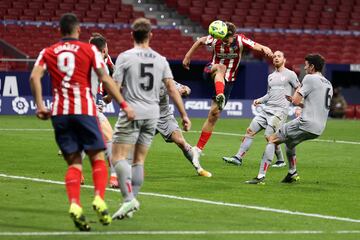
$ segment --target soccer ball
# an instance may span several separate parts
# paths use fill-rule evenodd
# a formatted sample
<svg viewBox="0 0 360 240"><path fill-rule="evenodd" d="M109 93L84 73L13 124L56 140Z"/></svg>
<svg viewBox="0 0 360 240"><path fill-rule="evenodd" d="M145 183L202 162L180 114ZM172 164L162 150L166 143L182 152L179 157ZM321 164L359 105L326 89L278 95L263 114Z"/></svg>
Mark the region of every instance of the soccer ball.
<svg viewBox="0 0 360 240"><path fill-rule="evenodd" d="M215 20L217 21L213 21L209 26L209 27L208 31L211 36L218 39L222 39L226 36L227 32L228 31L227 26L224 22L220 20Z"/></svg>

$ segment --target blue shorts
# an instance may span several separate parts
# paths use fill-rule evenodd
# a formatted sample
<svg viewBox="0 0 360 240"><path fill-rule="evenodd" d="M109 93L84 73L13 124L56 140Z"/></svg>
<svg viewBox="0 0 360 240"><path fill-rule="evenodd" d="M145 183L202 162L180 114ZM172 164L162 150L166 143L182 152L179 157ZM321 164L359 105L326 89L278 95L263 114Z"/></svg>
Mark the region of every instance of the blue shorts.
<svg viewBox="0 0 360 240"><path fill-rule="evenodd" d="M212 99L214 100L216 96L215 86L213 77L211 73L212 64L210 63L208 63L205 67L203 73L203 77L205 81L210 81L213 88L213 92ZM225 80L224 92L225 98L225 105L229 99L234 83L234 80L233 82L229 82Z"/></svg>
<svg viewBox="0 0 360 240"><path fill-rule="evenodd" d="M55 138L58 145L61 151L65 154L69 154L82 151L83 150L87 151L90 150L106 150L105 142L97 117L85 115L61 115L59 116L54 116L51 118L53 127L55 131Z"/></svg>

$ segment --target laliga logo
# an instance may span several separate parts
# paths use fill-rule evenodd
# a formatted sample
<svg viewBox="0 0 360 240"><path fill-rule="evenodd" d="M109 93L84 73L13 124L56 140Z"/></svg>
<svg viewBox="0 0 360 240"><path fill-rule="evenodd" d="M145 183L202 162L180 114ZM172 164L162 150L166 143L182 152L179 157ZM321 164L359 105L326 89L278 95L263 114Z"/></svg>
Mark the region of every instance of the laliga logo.
<svg viewBox="0 0 360 240"><path fill-rule="evenodd" d="M27 113L29 108L29 104L25 98L21 97L15 97L17 98L13 99L12 104L13 110L17 113L21 115Z"/></svg>

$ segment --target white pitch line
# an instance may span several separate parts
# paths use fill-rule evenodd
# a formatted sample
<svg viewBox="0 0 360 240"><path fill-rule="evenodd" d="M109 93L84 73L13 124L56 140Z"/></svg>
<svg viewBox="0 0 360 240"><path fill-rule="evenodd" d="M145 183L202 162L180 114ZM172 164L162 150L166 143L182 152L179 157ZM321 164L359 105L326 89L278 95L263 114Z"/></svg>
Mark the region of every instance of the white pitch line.
<svg viewBox="0 0 360 240"><path fill-rule="evenodd" d="M333 139L335 140L321 139L314 139L309 141L319 142L334 143L346 144L359 145L360 145L360 142L356 141L349 141L339 140ZM233 133L221 132L213 132L211 133L217 135L234 136L243 137L246 135L242 134ZM201 133L201 131L187 131L190 133Z"/></svg>
<svg viewBox="0 0 360 240"><path fill-rule="evenodd" d="M227 231L206 231L199 230L201 231L106 231L102 232L98 231L88 232L69 232L65 231L51 232L0 232L0 237L3 236L71 236L76 235L85 236L108 235L303 235L326 234L359 234L360 231L345 230L339 231L330 231L306 230L284 231L270 231L266 230L244 231L231 230Z"/></svg>
<svg viewBox="0 0 360 240"><path fill-rule="evenodd" d="M282 209L278 209L265 207L255 206L242 204L221 202L203 199L192 198L163 194L147 192L141 192L138 194L149 196L159 197L163 198L179 200L208 204L213 205L233 207L240 208L257 210L261 211L277 213L284 214L302 216L309 217L346 222L360 223L360 219L356 219L340 217L334 216L324 215L313 213L307 213ZM64 182L44 179L10 175L4 174L0 174L0 177L14 179L26 180L36 182L41 182L62 185L64 185ZM119 192L117 189L107 188L108 191ZM93 186L88 185L84 185L81 187L88 188L93 188Z"/></svg>
<svg viewBox="0 0 360 240"><path fill-rule="evenodd" d="M84 235L146 235L294 235L327 234L360 234L360 231L356 230L346 230L332 231L312 230L278 231L261 230L249 231L244 230L244 231L231 230L227 231L206 231L199 230L201 231L106 231L102 232L98 231L88 232L69 232L65 231L61 232L0 232L0 236L61 236Z"/></svg>

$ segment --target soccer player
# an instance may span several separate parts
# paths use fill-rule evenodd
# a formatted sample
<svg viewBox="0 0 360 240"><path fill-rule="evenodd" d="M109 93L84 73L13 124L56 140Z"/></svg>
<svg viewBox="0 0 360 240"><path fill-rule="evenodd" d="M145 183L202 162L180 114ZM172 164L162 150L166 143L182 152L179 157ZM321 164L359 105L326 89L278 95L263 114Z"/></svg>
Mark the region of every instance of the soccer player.
<svg viewBox="0 0 360 240"><path fill-rule="evenodd" d="M95 69L105 88L123 108L126 115L129 119L134 119L134 112L125 102L112 79L106 72L104 68L105 64L99 52L95 46L79 41L80 29L80 24L76 16L71 13L65 13L60 20L60 29L62 37L61 41L41 51L36 61L30 77L30 84L37 107L36 116L43 120L50 118L55 131L55 139L68 165L65 180L66 190L70 204L69 213L77 228L82 231L89 231L90 227L83 213L80 201L80 183L82 171L81 151L85 150L91 162L95 196L92 204L94 209L97 213L100 221L104 225L111 224L111 217L104 199L105 190L107 182L107 169L103 152L105 145L101 130L98 124L94 99L95 92L91 92L92 86L99 84L91 82L91 68ZM46 69L50 74L52 84L53 104L51 112L44 107L42 92L41 79Z"/></svg>
<svg viewBox="0 0 360 240"><path fill-rule="evenodd" d="M232 23L226 22L228 30L226 37L222 40L213 38L212 36L205 36L198 39L186 54L183 60L183 64L184 68L189 69L191 58L195 51L200 47L206 45L213 48L213 53L212 62L205 67L204 72L205 76L213 81L215 86L215 92L208 116L202 127L202 131L196 146L193 149L194 157L195 161L198 161L202 151L210 138L220 115L228 100L234 83L244 47L260 52L271 58L273 54L270 48L266 47L247 38L241 34L236 34L236 26Z"/></svg>
<svg viewBox="0 0 360 240"><path fill-rule="evenodd" d="M111 162L112 148L112 127L106 116L104 115L103 110L107 103L111 102L111 96L105 94L103 88L101 80L97 90L96 102L98 113L98 117L100 124L101 128L103 132L106 143L106 148L105 155L109 162L110 168L110 179L109 183L110 187L114 188L118 188L118 183L115 170ZM103 57L106 64L107 70L110 75L113 71L114 65L111 60L110 56L108 54L108 50L107 41L105 37L98 33L93 33L89 41L92 44L96 46L101 53L102 57ZM97 78L96 72L92 71L92 77Z"/></svg>
<svg viewBox="0 0 360 240"><path fill-rule="evenodd" d="M256 106L260 104L264 104L262 110L258 115L254 117L246 131L245 137L244 137L237 153L231 157L223 157L223 161L237 165L241 165L246 152L250 149L255 135L262 130L265 129L265 137L267 141L270 135L276 132L279 127L287 120L288 110L290 104L285 97L287 95L291 96L300 84L298 79L296 73L285 67L286 60L282 51L275 51L273 59L273 64L275 68L274 72L268 76L268 90L266 95L253 101L253 105ZM278 161L272 166L277 167L281 167L286 166L280 146L277 144L275 151Z"/></svg>
<svg viewBox="0 0 360 240"><path fill-rule="evenodd" d="M143 18L137 18L132 25L132 37L134 41L134 47L120 54L117 59L115 65L114 78L121 87L125 98L135 111L135 120L130 121L120 112L114 131L113 137L112 160L115 170L117 174L121 191L123 198L123 203L116 213L113 215L113 219L122 219L128 214L138 209L140 204L134 196L134 192L139 192L144 180L144 163L155 132L159 117L159 99L161 84L164 83L170 96L178 109L183 123L184 130L189 130L192 125L186 113L181 97L174 84L172 72L166 59L162 56L150 48L149 43L152 36L150 20ZM129 153L134 148L133 164L131 167L126 159Z"/></svg>
<svg viewBox="0 0 360 240"><path fill-rule="evenodd" d="M184 155L194 167L198 174L198 175L206 177L211 177L211 173L202 168L199 162L193 162L193 154L191 145L187 143L174 116L173 112L169 106L169 96L166 88L163 83L160 90L160 117L156 128L156 132L161 134L166 142L173 142L182 150ZM174 81L177 89L181 96L188 96L191 91L189 87L181 84Z"/></svg>
<svg viewBox="0 0 360 240"><path fill-rule="evenodd" d="M333 93L333 88L331 84L321 73L325 62L322 56L318 54L310 54L305 57L305 64L304 69L307 74L303 79L301 87L295 91L293 96L287 96L287 98L294 105L304 107L300 117L293 120L282 125L278 131L270 136L261 163L258 175L257 177L246 182L250 184L264 184L265 176L269 166L274 156L275 146L282 143L285 143L286 153L288 159L289 167L288 173L282 182L287 183L297 182L300 178L297 172L296 165L296 159L295 146L306 140L314 139L320 136L324 130L326 125L331 100Z"/></svg>

